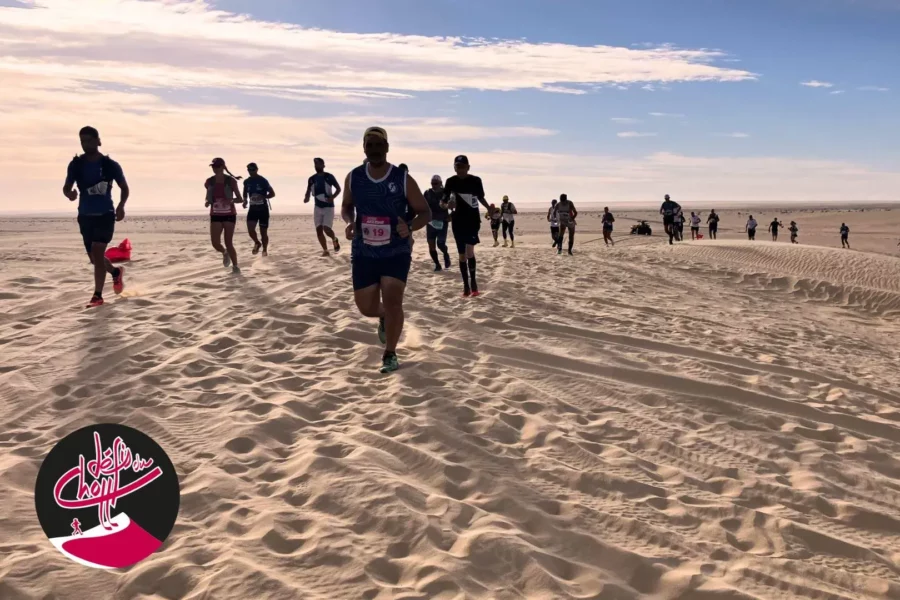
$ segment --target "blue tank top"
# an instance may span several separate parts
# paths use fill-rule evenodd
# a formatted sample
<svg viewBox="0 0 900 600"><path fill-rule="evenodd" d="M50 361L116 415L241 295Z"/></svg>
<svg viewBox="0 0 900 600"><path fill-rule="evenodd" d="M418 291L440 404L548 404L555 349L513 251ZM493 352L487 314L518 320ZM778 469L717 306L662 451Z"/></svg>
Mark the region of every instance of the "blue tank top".
<svg viewBox="0 0 900 600"><path fill-rule="evenodd" d="M391 166L385 176L376 182L369 175L365 164L354 169L350 175L350 187L356 212L355 233L351 248L351 255L366 258L390 258L396 256L411 254L410 240L399 236L396 230L399 218L407 218L408 204L406 192L406 172Z"/></svg>

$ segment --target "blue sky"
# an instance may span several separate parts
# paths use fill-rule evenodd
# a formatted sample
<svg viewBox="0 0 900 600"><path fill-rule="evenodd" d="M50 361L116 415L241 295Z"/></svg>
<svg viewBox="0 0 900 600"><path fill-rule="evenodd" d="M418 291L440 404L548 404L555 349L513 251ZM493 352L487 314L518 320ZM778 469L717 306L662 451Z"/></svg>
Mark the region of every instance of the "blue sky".
<svg viewBox="0 0 900 600"><path fill-rule="evenodd" d="M287 190L302 186L311 156L322 153L340 176L361 157L356 136L369 121L394 131L391 156L425 181L434 170L448 176L451 156L465 151L493 194L512 193L523 204L543 204L563 187L593 201L652 202L666 192L702 201L893 201L899 181L900 0L662 1L489 0L477 4L455 0L288 2L274 0L162 3L151 0L82 0L75 9L67 0L0 1L0 80L24 88L10 100L15 116L0 117L0 125L13 129L13 139L0 143L0 158L24 161L19 140L28 140L28 152L41 167L25 186L48 207L58 205L55 162L78 149L67 141L83 122L102 123L106 151L121 159L131 177L163 188L147 205L160 210L189 204L185 185L206 175L205 166L211 155L222 155L237 167L256 159ZM152 165L191 165L159 183ZM85 26L109 33L109 40L85 35ZM64 80L55 93L49 79Z"/></svg>

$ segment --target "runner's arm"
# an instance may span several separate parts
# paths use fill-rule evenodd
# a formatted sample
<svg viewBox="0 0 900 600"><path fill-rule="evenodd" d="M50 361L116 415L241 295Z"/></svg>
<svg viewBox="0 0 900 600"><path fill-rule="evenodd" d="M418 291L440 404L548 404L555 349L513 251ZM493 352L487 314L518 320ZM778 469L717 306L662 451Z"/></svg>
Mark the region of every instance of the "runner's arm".
<svg viewBox="0 0 900 600"><path fill-rule="evenodd" d="M355 208L351 189L349 183L350 179L350 175L348 173L343 191L341 214L343 221L350 226L353 226L355 215Z"/></svg>
<svg viewBox="0 0 900 600"><path fill-rule="evenodd" d="M310 196L313 184L312 179L311 177L308 181L308 184L307 189L305 194L304 203L308 203L310 200Z"/></svg>
<svg viewBox="0 0 900 600"><path fill-rule="evenodd" d="M114 176L114 180L120 189L120 198L119 205L124 207L130 195L130 189L125 178L123 171L119 165Z"/></svg>
<svg viewBox="0 0 900 600"><path fill-rule="evenodd" d="M485 193L483 188L483 184L479 178L478 186L478 190L477 199L486 209L490 209L490 205L485 198Z"/></svg>
<svg viewBox="0 0 900 600"><path fill-rule="evenodd" d="M65 197L67 197L71 202L77 200L78 194L73 188L76 179L75 166L75 160L72 160L68 166L66 179L62 190Z"/></svg>
<svg viewBox="0 0 900 600"><path fill-rule="evenodd" d="M330 199L333 202L341 193L342 189L340 185L336 179L332 176L330 179L330 184L335 188L335 192L332 195Z"/></svg>
<svg viewBox="0 0 900 600"><path fill-rule="evenodd" d="M410 231L416 231L426 226L432 220L432 215L430 207L424 197L417 183L412 177L407 174L407 200L415 215L414 219L409 225Z"/></svg>
<svg viewBox="0 0 900 600"><path fill-rule="evenodd" d="M577 218L578 213L573 203L570 203L571 207L571 219L573 220Z"/></svg>
<svg viewBox="0 0 900 600"><path fill-rule="evenodd" d="M269 186L267 192L267 199L271 199L275 197L276 195L274 188L270 185Z"/></svg>
<svg viewBox="0 0 900 600"><path fill-rule="evenodd" d="M249 195L249 191L247 185L247 180L244 180L243 185L243 198L244 202L247 202Z"/></svg>

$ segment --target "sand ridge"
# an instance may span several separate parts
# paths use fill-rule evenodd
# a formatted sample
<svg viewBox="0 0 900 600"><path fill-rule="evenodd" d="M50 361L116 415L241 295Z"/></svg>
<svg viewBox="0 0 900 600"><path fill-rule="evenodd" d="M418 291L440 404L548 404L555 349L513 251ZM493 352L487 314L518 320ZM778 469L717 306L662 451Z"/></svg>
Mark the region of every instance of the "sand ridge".
<svg viewBox="0 0 900 600"><path fill-rule="evenodd" d="M882 254L729 239L669 246L659 238L620 238L616 248L577 244L575 258L553 254L541 215L522 215L516 250L479 246L480 300L459 299L459 272L432 273L421 234L407 295L407 328L400 346L401 370L387 378L375 372L380 352L372 321L357 317L350 290L348 252L320 260L309 219L273 217L272 252L267 258L249 256L250 241L238 234L243 277L232 277L209 247L204 219L129 219L120 229L136 245L126 293L95 312L81 309L90 293L90 274L71 220L3 224L0 311L0 408L6 416L2 433L0 598L436 598L757 599L782 598L900 598L900 392L896 376L900 262L884 244ZM59 437L98 420L123 422L147 433L164 447L180 473L183 503L175 528L159 554L123 572L96 572L71 563L52 548L34 518L33 487L39 463ZM586 220L578 241L593 240L591 221Z"/></svg>

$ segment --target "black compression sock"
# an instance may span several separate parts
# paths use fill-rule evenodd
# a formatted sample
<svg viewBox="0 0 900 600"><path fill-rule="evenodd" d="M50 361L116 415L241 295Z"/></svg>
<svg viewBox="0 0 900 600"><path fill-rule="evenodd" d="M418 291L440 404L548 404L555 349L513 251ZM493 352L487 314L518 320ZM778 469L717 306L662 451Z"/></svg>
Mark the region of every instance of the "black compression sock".
<svg viewBox="0 0 900 600"><path fill-rule="evenodd" d="M476 277L476 259L473 257L467 259L469 276L471 283L471 290L477 290Z"/></svg>
<svg viewBox="0 0 900 600"><path fill-rule="evenodd" d="M98 298L102 298L102 293L98 291L95 291L94 293L94 297Z"/></svg>
<svg viewBox="0 0 900 600"><path fill-rule="evenodd" d="M114 278L119 276L121 271L120 270L119 268L114 268L113 271L112 275Z"/></svg>
<svg viewBox="0 0 900 600"><path fill-rule="evenodd" d="M429 252L432 259L436 266L440 266L440 264L438 254L436 249L430 249Z"/></svg>
<svg viewBox="0 0 900 600"><path fill-rule="evenodd" d="M469 276L468 267L466 263L461 261L459 265L460 270L462 277L465 289L469 291Z"/></svg>

